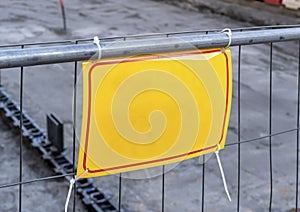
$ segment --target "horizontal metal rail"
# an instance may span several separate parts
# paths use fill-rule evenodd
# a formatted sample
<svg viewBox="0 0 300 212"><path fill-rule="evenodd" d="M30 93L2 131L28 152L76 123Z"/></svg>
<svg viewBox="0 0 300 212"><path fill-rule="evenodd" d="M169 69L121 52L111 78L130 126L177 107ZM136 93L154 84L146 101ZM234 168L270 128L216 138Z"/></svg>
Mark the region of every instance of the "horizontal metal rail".
<svg viewBox="0 0 300 212"><path fill-rule="evenodd" d="M145 54L150 54L170 52L189 50L197 48L199 49L206 48L222 47L227 46L229 39L225 33L213 33L215 34L185 35L176 35L169 37L165 37L145 39L138 39L123 41L105 41L101 42L102 52L102 58L124 57ZM8 68L25 66L29 66L58 63L78 61L97 58L98 52L97 46L91 42L87 44L78 44L44 47L39 47L24 49L12 49L0 51L0 68ZM241 32L233 32L231 46L256 44L295 40L300 40L300 27L295 28L278 29L262 30L257 30Z"/></svg>

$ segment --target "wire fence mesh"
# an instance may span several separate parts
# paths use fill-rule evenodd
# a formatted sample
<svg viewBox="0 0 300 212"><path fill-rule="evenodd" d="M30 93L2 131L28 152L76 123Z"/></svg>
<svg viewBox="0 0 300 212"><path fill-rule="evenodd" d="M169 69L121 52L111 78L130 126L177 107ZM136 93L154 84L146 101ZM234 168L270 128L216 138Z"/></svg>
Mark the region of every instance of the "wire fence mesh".
<svg viewBox="0 0 300 212"><path fill-rule="evenodd" d="M299 134L300 74L300 44L299 40L280 43L267 42L263 44L232 47L233 57L233 103L227 143L221 154L224 161L230 191L234 199L232 203L227 202L216 171L212 171L215 167L207 155L200 158L201 162L193 160L181 164L174 170L165 172L166 166L161 167L161 175L152 182L148 178L144 181L128 179L121 174L110 179L99 180L96 184L115 191L110 198L118 204L112 203L113 208L103 208L99 207L99 211L117 211L122 209L141 211L149 210L174 211L181 211L180 203L190 211L198 210L205 211L221 208L226 211L251 209L256 210L290 210L298 211L299 185ZM69 96L67 106L71 107L68 112L72 119L68 124L68 132L64 134L68 137L66 145L71 159L72 168L67 172L34 178L26 174L24 152L33 151L26 147L24 137L24 115L19 115L18 121L19 137L18 179L14 176L12 181L1 180L0 189L4 189L18 187L18 203L14 202L20 212L27 209L28 194L25 186L65 178L69 179L75 175L76 154L78 147L78 124L81 120L78 116L78 102L82 100L77 88L80 80L79 62L75 61L59 67L51 65L33 67L1 70L1 81L2 89L7 89L18 102L19 113L24 114L24 107L43 128L42 116L48 112L47 101L57 101L54 108L63 116L64 110L56 109L62 107L61 98ZM63 78L60 74L53 79L61 77L69 85L68 89L59 88L63 94L56 96L49 96L46 86L48 77L59 72L69 72L73 71ZM83 39L44 43L32 43L16 45L0 45L0 50L58 45L79 44L93 41L90 39ZM221 31L219 30L200 31L171 33L125 37L102 38L101 41L116 40L141 39L157 36L167 37L190 34L208 34ZM259 35L260 30L295 28L300 26L268 26L234 29L234 32L254 31ZM155 189L148 194L147 198L139 198L133 199L132 193L138 196L144 193L143 188L133 189L138 183L155 185ZM82 210L76 194L79 190L74 188L72 206L73 212ZM31 85L37 77L31 77L41 69L45 69L41 73L40 81L47 71L47 76L39 83L40 87ZM34 103L39 104L44 101L42 110L38 114L34 114ZM62 199L58 205L62 210L67 187L63 186L66 191L63 195L56 197ZM34 90L44 88L45 97L40 97L40 93L34 94ZM185 171L194 178L183 177L180 173ZM91 198L91 203L84 205L93 205L98 200ZM7 167L3 165L1 168L5 176ZM97 209L92 207L86 207L89 212ZM51 95L55 94L57 83L53 88ZM67 70L50 71L62 67ZM191 180L195 180L195 184L190 184ZM108 185L114 180L114 185ZM133 208L130 204L137 204ZM19 86L18 93L15 89ZM177 186L177 190L171 188ZM32 206L33 212L36 206Z"/></svg>

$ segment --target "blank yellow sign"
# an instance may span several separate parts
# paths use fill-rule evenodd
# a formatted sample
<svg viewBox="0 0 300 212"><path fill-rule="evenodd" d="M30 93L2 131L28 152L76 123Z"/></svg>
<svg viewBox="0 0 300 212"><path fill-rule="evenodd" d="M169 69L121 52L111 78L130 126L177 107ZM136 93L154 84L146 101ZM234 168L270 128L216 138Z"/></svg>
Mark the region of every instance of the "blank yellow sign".
<svg viewBox="0 0 300 212"><path fill-rule="evenodd" d="M83 113L77 175L81 174L88 168L88 173L83 177L95 177L163 165L184 160L218 150L218 145L224 149L230 113L232 86L231 56L229 49L207 49L165 54L147 55L118 59L83 62L83 78L84 82L83 97Z"/></svg>

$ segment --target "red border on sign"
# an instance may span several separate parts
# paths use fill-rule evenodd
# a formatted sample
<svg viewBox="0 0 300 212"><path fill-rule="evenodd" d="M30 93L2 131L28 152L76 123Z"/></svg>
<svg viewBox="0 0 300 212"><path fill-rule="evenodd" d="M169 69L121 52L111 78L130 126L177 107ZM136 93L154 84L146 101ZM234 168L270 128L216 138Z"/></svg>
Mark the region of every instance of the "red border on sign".
<svg viewBox="0 0 300 212"><path fill-rule="evenodd" d="M228 57L225 51L224 53L226 64L227 83L226 88L226 102L224 118L223 123L222 133L218 144L209 147L181 154L159 159L137 163L128 164L120 166L111 167L103 169L93 170L88 169L88 173L95 173L120 169L136 166L151 164L174 159L184 157L188 155L192 155L200 152L216 148L222 141L224 132L227 114L228 106L229 81L229 70ZM148 57L127 59L125 60L110 61L100 62L93 65L90 69L88 73L88 110L87 125L85 139L84 153L83 164L83 169L86 170L87 168L86 164L87 160L87 156L89 137L91 109L91 96L92 91L91 87L91 77L93 72L97 66L104 65L123 63L141 61L157 59L170 58L165 56L150 56ZM221 52L221 50L210 50L206 51L200 52L195 52L176 54L168 54L174 57L191 55L200 54L205 54L212 53Z"/></svg>

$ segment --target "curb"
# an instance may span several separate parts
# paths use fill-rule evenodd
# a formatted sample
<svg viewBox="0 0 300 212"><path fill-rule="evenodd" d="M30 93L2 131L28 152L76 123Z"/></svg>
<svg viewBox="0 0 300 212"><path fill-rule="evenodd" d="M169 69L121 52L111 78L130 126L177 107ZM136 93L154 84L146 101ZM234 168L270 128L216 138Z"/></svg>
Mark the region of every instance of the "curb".
<svg viewBox="0 0 300 212"><path fill-rule="evenodd" d="M258 25L281 25L296 24L300 23L300 15L298 11L291 10L287 9L282 6L275 6L266 4L262 2L257 1L243 0L216 0L212 3L211 1L201 0L185 0L184 2L180 0L155 0L158 1L165 2L171 4L187 9L191 10L195 10L201 12L209 11L213 13L227 16L233 19Z"/></svg>

